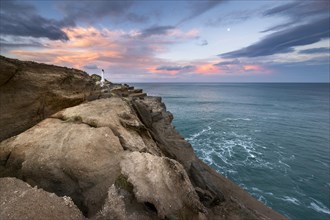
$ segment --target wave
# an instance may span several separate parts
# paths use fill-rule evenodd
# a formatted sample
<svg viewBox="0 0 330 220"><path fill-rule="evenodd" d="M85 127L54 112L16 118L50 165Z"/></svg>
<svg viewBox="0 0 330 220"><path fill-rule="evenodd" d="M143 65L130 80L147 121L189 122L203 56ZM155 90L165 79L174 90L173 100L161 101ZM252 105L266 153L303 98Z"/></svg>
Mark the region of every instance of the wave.
<svg viewBox="0 0 330 220"><path fill-rule="evenodd" d="M309 207L308 205L308 208L310 208L320 213L324 213L330 215L330 211L328 207L327 207L322 203L314 199L313 198L314 202L311 202Z"/></svg>
<svg viewBox="0 0 330 220"><path fill-rule="evenodd" d="M282 200L299 206L301 204L299 200L293 197L285 196L283 198L279 198Z"/></svg>
<svg viewBox="0 0 330 220"><path fill-rule="evenodd" d="M206 129L204 129L201 131L191 135L189 138L186 138L187 141L191 141L195 139L204 133L211 130L212 129L209 125Z"/></svg>
<svg viewBox="0 0 330 220"><path fill-rule="evenodd" d="M263 159L262 146L258 145L249 135L245 135L238 134L234 132L222 132L226 135L222 135L212 130L211 125L190 136L187 140L191 143L195 150L198 156L208 164L214 166L217 170L225 175L228 174L237 174L237 167L247 166L248 167L262 167L268 169L273 169L273 165ZM216 166L220 164L219 163L224 165L224 167Z"/></svg>
<svg viewBox="0 0 330 220"><path fill-rule="evenodd" d="M247 121L252 121L252 119L248 118L226 118L222 120L225 121L240 121L238 120Z"/></svg>

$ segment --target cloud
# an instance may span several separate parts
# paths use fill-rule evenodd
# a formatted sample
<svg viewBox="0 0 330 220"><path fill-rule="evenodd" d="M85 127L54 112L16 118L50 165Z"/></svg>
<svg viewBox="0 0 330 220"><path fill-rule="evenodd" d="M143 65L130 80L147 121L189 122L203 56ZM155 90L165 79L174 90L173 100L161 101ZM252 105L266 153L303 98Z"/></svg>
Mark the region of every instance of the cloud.
<svg viewBox="0 0 330 220"><path fill-rule="evenodd" d="M173 71L189 70L191 70L195 68L196 67L191 65L187 65L185 66L160 66L155 69L158 70Z"/></svg>
<svg viewBox="0 0 330 220"><path fill-rule="evenodd" d="M154 26L141 30L133 30L129 32L126 36L132 40L132 39L141 40L146 40L150 42L153 41L156 43L157 41L161 44L165 42L170 43L178 43L182 42L180 40L198 39L199 37L199 30L195 29L192 29L186 32L185 32L174 26Z"/></svg>
<svg viewBox="0 0 330 220"><path fill-rule="evenodd" d="M92 27L74 27L63 29L64 33L70 38L70 41L54 41L43 38L43 44L48 46L35 48L8 48L3 55L7 55L17 57L21 59L47 63L69 67L90 69L96 66L101 67L111 74L114 78L121 74L130 75L132 79L153 72L145 70L152 65L155 72L157 67L163 66L164 70L160 70L155 73L162 72L168 74L176 73L173 71L166 71L164 66L180 69L180 73L190 70L189 65L173 65L162 59L158 58L159 53L167 51L170 46L184 41L181 40L192 39L197 32L193 30L184 32L179 29L174 29L164 36L146 38L134 37L128 37L131 31L115 30L105 28L99 29Z"/></svg>
<svg viewBox="0 0 330 220"><path fill-rule="evenodd" d="M208 41L204 39L205 40L202 40L198 43L196 44L200 46L204 46L208 45Z"/></svg>
<svg viewBox="0 0 330 220"><path fill-rule="evenodd" d="M316 48L301 50L298 52L301 54L313 54L324 53L328 53L329 55L330 49L330 48L322 47L320 48Z"/></svg>
<svg viewBox="0 0 330 220"><path fill-rule="evenodd" d="M305 23L306 19L313 20L317 18L321 18L328 17L330 8L329 7L329 1L319 0L317 1L297 1L278 6L267 10L263 14L263 16L283 16L289 18L289 20L281 24L276 25L265 30L261 31L262 33L270 31L280 30L296 24Z"/></svg>
<svg viewBox="0 0 330 220"><path fill-rule="evenodd" d="M208 19L205 23L205 25L210 26L216 27L221 26L225 26L239 23L255 17L260 15L260 13L261 9L255 9L251 10L240 10L224 14L223 13L217 17L212 17Z"/></svg>
<svg viewBox="0 0 330 220"><path fill-rule="evenodd" d="M328 14L329 12L329 2L324 0L320 0L316 1L297 1L278 6L267 10L263 13L264 16L268 16L281 15L288 16L294 18L299 18L309 16L313 16L317 15L318 16L321 14Z"/></svg>
<svg viewBox="0 0 330 220"><path fill-rule="evenodd" d="M207 74L205 75L212 74L220 74L224 72L216 66L213 65L215 64L209 63L203 63L199 65L198 66L195 71L195 73L200 74Z"/></svg>
<svg viewBox="0 0 330 220"><path fill-rule="evenodd" d="M165 35L169 33L169 31L175 29L175 27L173 26L155 26L148 28L141 31L140 36L141 37L145 38L148 37L155 35Z"/></svg>
<svg viewBox="0 0 330 220"><path fill-rule="evenodd" d="M189 14L181 20L178 24L179 25L185 22L201 15L205 13L215 7L222 3L226 2L226 0L205 0L203 1L187 1L189 2L190 10Z"/></svg>
<svg viewBox="0 0 330 220"><path fill-rule="evenodd" d="M262 40L250 46L234 51L218 55L225 58L248 57L254 57L271 55L281 53L286 53L294 51L292 47L298 46L307 45L318 42L320 40L329 38L330 30L329 21L329 17L314 21L310 23L304 24L291 28L276 32L272 34L267 36Z"/></svg>
<svg viewBox="0 0 330 220"><path fill-rule="evenodd" d="M95 64L88 64L83 67L83 68L88 69L95 70L93 69L98 69L98 66Z"/></svg>
<svg viewBox="0 0 330 220"><path fill-rule="evenodd" d="M38 15L36 10L33 6L28 4L24 2L6 1L1 1L0 16L1 21L0 23L1 31L1 35L26 36L38 38L44 37L53 40L69 40L68 36L61 30L66 24L52 19L47 19Z"/></svg>
<svg viewBox="0 0 330 220"><path fill-rule="evenodd" d="M214 64L216 66L232 65L234 65L242 63L237 59L230 61L225 61Z"/></svg>
<svg viewBox="0 0 330 220"><path fill-rule="evenodd" d="M289 3L282 5L266 10L263 14L265 16L269 16L277 14L286 14L292 10L292 8L296 8L296 7L301 4L298 2L292 2L294 3Z"/></svg>
<svg viewBox="0 0 330 220"><path fill-rule="evenodd" d="M221 69L216 66L214 66L214 64L207 61L192 61L192 65L163 65L150 67L146 68L147 71L154 74L161 74L178 75L178 74L182 76L183 75L191 74L196 75L209 75L222 74L223 72Z"/></svg>
<svg viewBox="0 0 330 220"><path fill-rule="evenodd" d="M265 30L259 32L261 33L265 33L267 32L279 30L291 27L293 25L295 25L299 22L295 20L293 21L292 21L285 23L273 26Z"/></svg>
<svg viewBox="0 0 330 220"><path fill-rule="evenodd" d="M129 21L138 23L142 22L147 21L147 17L143 15L139 15L135 13L129 12L130 7L135 3L131 0L126 0L124 1L62 1L58 3L58 7L64 15L64 21L73 23L82 22L86 22L90 24L105 18L111 19L111 23L112 22L116 23L129 20Z"/></svg>
<svg viewBox="0 0 330 220"><path fill-rule="evenodd" d="M23 37L12 37L14 36L8 37L9 36L1 38L0 36L0 41L1 49L17 48L28 47L35 47L33 48L40 47L46 47L41 42L37 41L34 39Z"/></svg>
<svg viewBox="0 0 330 220"><path fill-rule="evenodd" d="M128 13L126 17L128 21L129 20L130 22L141 23L146 23L149 19L150 18L144 15L140 15L133 13Z"/></svg>

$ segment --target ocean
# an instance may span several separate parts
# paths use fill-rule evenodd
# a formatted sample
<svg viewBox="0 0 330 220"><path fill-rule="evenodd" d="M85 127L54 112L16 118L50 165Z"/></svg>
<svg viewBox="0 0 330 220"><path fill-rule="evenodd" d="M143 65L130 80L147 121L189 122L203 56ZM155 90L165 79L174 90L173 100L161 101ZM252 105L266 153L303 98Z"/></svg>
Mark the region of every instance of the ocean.
<svg viewBox="0 0 330 220"><path fill-rule="evenodd" d="M174 83L130 83L137 88L141 88L150 95L161 96L167 107L167 110L173 113L174 117L173 123L177 129L193 147L196 153L201 159L219 172L239 185L260 201L291 219L303 220L318 219L330 219L330 186L329 103L330 88L328 83L313 84L291 83L223 83L184 84Z"/></svg>

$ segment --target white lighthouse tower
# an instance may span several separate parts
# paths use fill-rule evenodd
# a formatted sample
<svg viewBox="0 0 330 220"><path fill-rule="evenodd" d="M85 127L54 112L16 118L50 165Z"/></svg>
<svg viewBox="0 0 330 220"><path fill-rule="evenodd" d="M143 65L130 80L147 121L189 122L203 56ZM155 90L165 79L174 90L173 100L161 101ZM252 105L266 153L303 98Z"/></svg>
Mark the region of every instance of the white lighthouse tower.
<svg viewBox="0 0 330 220"><path fill-rule="evenodd" d="M104 70L102 69L101 81L100 82L101 87L103 87L105 79L104 81Z"/></svg>

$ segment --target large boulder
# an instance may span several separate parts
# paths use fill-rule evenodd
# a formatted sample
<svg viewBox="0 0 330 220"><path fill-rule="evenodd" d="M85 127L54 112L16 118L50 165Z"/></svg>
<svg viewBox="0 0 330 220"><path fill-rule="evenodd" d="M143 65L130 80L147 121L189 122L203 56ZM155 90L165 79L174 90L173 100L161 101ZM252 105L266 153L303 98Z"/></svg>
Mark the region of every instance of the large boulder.
<svg viewBox="0 0 330 220"><path fill-rule="evenodd" d="M99 88L88 74L83 71L50 65L40 64L33 62L25 62L7 58L0 56L0 141L24 131L56 112L62 109L79 104L87 100L91 100L97 98L100 94Z"/></svg>
<svg viewBox="0 0 330 220"><path fill-rule="evenodd" d="M85 124L80 124L68 121L68 122L50 118L43 121L34 127L7 141L3 141L0 145L0 176L14 176L23 180L34 186L37 185L47 191L55 193L60 196L70 196L84 214L95 213L102 205L105 198L108 188L119 174L119 170L120 155L123 150L118 138L114 135L110 128L105 127L95 128Z"/></svg>
<svg viewBox="0 0 330 220"><path fill-rule="evenodd" d="M123 220L148 219L206 219L207 209L202 205L196 192L190 181L188 176L181 164L174 160L164 157L155 156L148 153L132 152L127 152L120 164L121 170L121 174L113 185L109 189L108 196L102 209L96 216L95 219L100 220L110 219Z"/></svg>
<svg viewBox="0 0 330 220"><path fill-rule="evenodd" d="M181 215L185 214L191 218L196 215L207 212L204 206L200 203L197 193L191 183L189 178L182 165L176 161L165 157L161 157L145 153L133 152L129 154L126 154L120 164L121 168L121 172L133 186L133 190L136 198L140 202L151 204L155 207L158 214L161 218L172 218L174 219Z"/></svg>
<svg viewBox="0 0 330 220"><path fill-rule="evenodd" d="M15 178L0 178L0 219L5 220L27 220L31 219L36 220L81 220L85 219L80 211L73 202L70 197L57 197L54 193L50 193L36 187L33 188L25 182Z"/></svg>

